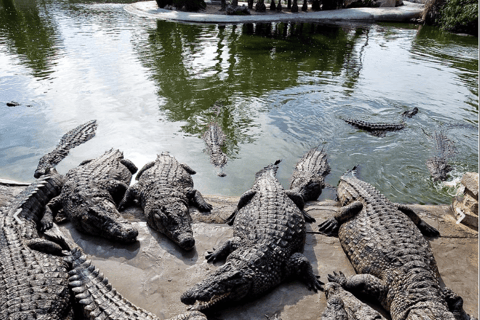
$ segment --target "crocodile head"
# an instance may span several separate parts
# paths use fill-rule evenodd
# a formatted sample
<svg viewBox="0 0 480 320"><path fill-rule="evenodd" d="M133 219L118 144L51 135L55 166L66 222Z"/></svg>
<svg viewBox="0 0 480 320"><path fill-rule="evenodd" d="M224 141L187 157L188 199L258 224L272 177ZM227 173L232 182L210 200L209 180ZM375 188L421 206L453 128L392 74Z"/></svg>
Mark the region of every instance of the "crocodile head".
<svg viewBox="0 0 480 320"><path fill-rule="evenodd" d="M34 177L37 179L43 176L50 174L57 174L57 172L53 165L51 165L51 156L52 155L48 154L43 156L40 160L38 165L34 173Z"/></svg>
<svg viewBox="0 0 480 320"><path fill-rule="evenodd" d="M78 228L86 233L125 243L130 243L135 242L138 232L129 221L125 220L119 213L113 200L109 194L98 193L90 196L82 193L73 196L70 200L73 206L72 210L76 213L72 216L72 221Z"/></svg>
<svg viewBox="0 0 480 320"><path fill-rule="evenodd" d="M162 201L163 203L154 204L151 208L147 207L145 209L150 227L164 234L183 249L188 251L193 249L195 245L195 241L193 237L193 233L191 225L192 221L189 211L189 209L185 202L176 200L170 201Z"/></svg>
<svg viewBox="0 0 480 320"><path fill-rule="evenodd" d="M254 271L247 267L239 268L233 265L232 262L227 262L212 273L204 280L182 294L181 301L185 304L190 305L189 310L203 310L211 308L221 302L222 304L234 301L238 301L248 296L252 291L254 284Z"/></svg>
<svg viewBox="0 0 480 320"><path fill-rule="evenodd" d="M290 189L299 192L302 196L305 201L311 200L315 200L322 194L322 190L325 186L323 177L313 173L309 172L296 172L292 178Z"/></svg>

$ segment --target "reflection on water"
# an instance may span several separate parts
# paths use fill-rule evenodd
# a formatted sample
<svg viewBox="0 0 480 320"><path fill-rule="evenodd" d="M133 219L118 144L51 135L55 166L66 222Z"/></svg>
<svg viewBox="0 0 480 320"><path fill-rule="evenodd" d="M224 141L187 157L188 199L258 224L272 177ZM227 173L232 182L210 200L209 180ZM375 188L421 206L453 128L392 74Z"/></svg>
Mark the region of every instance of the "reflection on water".
<svg viewBox="0 0 480 320"><path fill-rule="evenodd" d="M149 20L127 14L121 4L97 3L93 1L36 1L0 0L0 68L6 72L0 75L0 106L4 115L0 125L0 177L30 181L39 157L53 148L62 134L80 123L96 118L99 125L97 136L86 144L77 148L58 167L63 173L86 158L95 157L112 147L119 148L140 167L165 149L199 172L194 177L196 188L207 194L239 195L251 186L255 171L278 159L283 159L278 176L286 187L295 163L308 149L319 144L325 145L332 170L326 181L334 185L342 173L357 164L361 164L361 176L397 202L449 203L448 191L430 181L425 163L435 149L426 134L443 126L457 147L458 153L453 162L457 176L466 171L477 171L478 85L478 56L476 39L446 34L433 28L391 24L335 26L301 22L230 25L195 25ZM338 117L349 116L371 121L396 122L402 112L413 107L419 107L420 113L407 121L407 129L380 138L371 136L344 123ZM219 178L209 160L202 137L210 121L216 121L228 137L223 150L229 158L225 178ZM1 107L9 100L20 101L22 106L15 108ZM220 112L211 108L217 100L224 102Z"/></svg>

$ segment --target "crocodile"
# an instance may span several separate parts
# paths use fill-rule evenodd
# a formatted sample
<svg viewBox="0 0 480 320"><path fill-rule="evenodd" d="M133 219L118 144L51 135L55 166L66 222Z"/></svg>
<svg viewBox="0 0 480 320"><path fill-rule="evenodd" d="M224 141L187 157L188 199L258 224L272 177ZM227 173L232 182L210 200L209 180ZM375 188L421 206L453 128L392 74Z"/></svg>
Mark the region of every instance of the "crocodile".
<svg viewBox="0 0 480 320"><path fill-rule="evenodd" d="M223 177L227 175L222 171L228 160L226 154L222 151L221 147L224 145L226 137L220 126L215 122L211 122L208 126L207 130L202 137L205 142L207 147L206 150L210 157L211 163L216 167L222 170L216 175Z"/></svg>
<svg viewBox="0 0 480 320"><path fill-rule="evenodd" d="M54 167L69 154L69 150L89 140L95 136L96 131L97 127L96 120L91 120L71 130L64 135L54 150L48 153L41 158L37 167L34 173L34 177L38 178L41 176L49 173L50 169Z"/></svg>
<svg viewBox="0 0 480 320"><path fill-rule="evenodd" d="M77 230L89 234L103 237L109 239L127 243L135 242L138 232L131 224L121 216L116 207L123 197L133 174L137 171L137 167L129 160L124 158L123 153L116 149L112 149L95 159L83 161L79 166L68 171L65 177L65 182L60 195L52 199L47 205L51 210L50 220L57 216L61 209L66 219L70 220Z"/></svg>
<svg viewBox="0 0 480 320"><path fill-rule="evenodd" d="M327 300L327 307L319 320L387 320L380 313L365 303L356 298L353 294L343 289L340 284L333 282L328 282L325 286L325 293Z"/></svg>
<svg viewBox="0 0 480 320"><path fill-rule="evenodd" d="M40 237L38 227L45 210L45 206L49 200L60 193L63 183L62 175L56 174L53 168L50 174L46 174L35 181L0 209L0 319L73 319L73 313L71 301L71 294L68 287L68 266L62 258L62 250L66 249L61 244Z"/></svg>
<svg viewBox="0 0 480 320"><path fill-rule="evenodd" d="M454 169L448 164L448 160L455 155L456 151L455 145L451 140L447 138L443 131L435 131L432 138L434 140L435 144L436 155L430 158L426 161L426 165L434 181L445 181L447 178L447 174Z"/></svg>
<svg viewBox="0 0 480 320"><path fill-rule="evenodd" d="M119 210L124 210L126 206L132 204L135 199L139 200L144 212L148 225L153 229L165 235L185 250L193 250L195 242L191 225L192 221L189 211L189 204L196 206L200 211L209 212L212 206L206 202L199 191L192 188L194 184L191 175L197 173L188 166L180 163L171 155L167 152L163 152L162 154L158 155L156 160L148 163L139 171L136 177L137 183L127 189L124 197L119 205Z"/></svg>
<svg viewBox="0 0 480 320"><path fill-rule="evenodd" d="M340 119L344 121L353 126L366 131L375 136L381 137L385 135L387 131L398 131L404 129L406 125L403 120L398 123L384 123L382 122L378 123L374 123L356 119L340 117ZM407 117L410 118L418 112L418 108L416 107L411 110L408 110L402 113L403 118Z"/></svg>
<svg viewBox="0 0 480 320"><path fill-rule="evenodd" d="M304 201L313 201L318 199L322 192L322 190L325 186L324 178L330 173L330 167L327 160L327 155L323 148L320 151L318 146L308 151L299 161L296 166L291 179L290 189L295 191L301 194Z"/></svg>
<svg viewBox="0 0 480 320"><path fill-rule="evenodd" d="M143 309L136 306L126 299L112 287L108 280L99 269L94 266L87 258L78 247L73 249L71 255L64 257L71 267L69 273L69 285L75 296L75 301L81 305L85 320L89 319L122 320L120 319L131 320L160 320L155 315ZM190 311L171 318L170 320L207 320L204 314L198 311Z"/></svg>
<svg viewBox="0 0 480 320"><path fill-rule="evenodd" d="M338 283L345 289L357 295L368 296L378 301L390 313L392 320L450 320L469 319L462 306L463 302L460 297L450 293L450 289L441 287L440 275L431 248L424 236L439 236L439 232L423 220L408 206L391 202L371 185L357 178L354 169L341 176L337 189L338 198L343 207L334 216L319 225L319 232L331 236L338 235L342 247L353 266L357 274L348 278L340 272L328 275L329 281Z"/></svg>
<svg viewBox="0 0 480 320"><path fill-rule="evenodd" d="M290 190L285 191L275 176L278 168L278 161L256 172L256 177L253 187L242 195L234 212L228 222L233 225L234 232L232 238L228 240L220 247L212 252L207 252L206 256L207 262L214 262L226 258L225 263L210 274L202 281L182 294L181 300L184 304L189 305L190 310L202 310L243 300L251 299L262 295L271 290L288 278L295 277L303 281L309 290L317 291L322 288L322 284L314 274L310 263L306 257L302 254L305 242L306 232L306 216L311 222L311 218L303 210L304 202L300 194Z"/></svg>

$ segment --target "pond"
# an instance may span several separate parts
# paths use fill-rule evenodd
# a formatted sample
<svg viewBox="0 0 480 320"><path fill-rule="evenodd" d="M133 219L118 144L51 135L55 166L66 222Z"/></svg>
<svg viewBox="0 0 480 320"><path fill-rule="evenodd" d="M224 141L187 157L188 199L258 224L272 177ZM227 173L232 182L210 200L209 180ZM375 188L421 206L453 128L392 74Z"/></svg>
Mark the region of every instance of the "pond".
<svg viewBox="0 0 480 320"><path fill-rule="evenodd" d="M228 25L195 25L152 20L129 14L124 9L124 4L58 0L0 0L0 177L31 182L39 158L53 149L65 132L86 121L97 118L98 128L96 138L74 149L56 168L63 174L85 159L96 157L111 148L118 148L140 168L165 150L198 172L194 177L195 187L205 194L238 196L251 187L255 172L278 159L282 159L278 177L286 189L296 162L312 147L320 145L326 149L332 170L326 181L335 186L341 174L359 163L361 178L375 186L392 201L406 203L450 204L453 190L431 180L425 162L434 155L434 143L428 135L441 128L455 144L457 153L451 162L454 168L450 181L469 171L478 172L478 39L445 33L435 28L410 24L353 24L331 25L308 23L283 23ZM217 176L218 170L210 163L202 136L211 121L219 123L228 138L223 150L229 158L224 177ZM419 113L406 121L406 129L378 138L344 123L339 117L351 117L376 122L399 122L401 113L414 107L419 107ZM211 108L217 100L224 104L220 111ZM8 101L20 102L20 107L6 107ZM322 198L333 198L333 192L325 192Z"/></svg>

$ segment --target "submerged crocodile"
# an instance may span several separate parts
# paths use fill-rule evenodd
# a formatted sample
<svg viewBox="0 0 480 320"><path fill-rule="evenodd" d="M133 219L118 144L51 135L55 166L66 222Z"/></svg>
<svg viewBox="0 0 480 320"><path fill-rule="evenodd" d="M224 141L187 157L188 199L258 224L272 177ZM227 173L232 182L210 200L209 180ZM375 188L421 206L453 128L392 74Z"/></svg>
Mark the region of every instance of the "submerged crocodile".
<svg viewBox="0 0 480 320"><path fill-rule="evenodd" d="M327 161L327 155L323 148L320 151L318 147L313 148L300 159L296 166L291 179L290 189L295 191L301 194L304 201L314 201L320 196L325 185L324 179L330 173L330 167Z"/></svg>
<svg viewBox="0 0 480 320"><path fill-rule="evenodd" d="M156 160L148 163L139 171L136 177L137 183L128 188L123 199L118 208L122 210L136 199L140 201L149 226L155 230L164 234L186 251L193 249L195 243L191 226L192 220L189 211L189 203L195 206L201 211L210 211L212 206L206 202L199 191L192 188L194 184L191 175L197 173L186 165L180 163L172 156L167 152L163 152Z"/></svg>
<svg viewBox="0 0 480 320"><path fill-rule="evenodd" d="M132 178L132 174L136 172L137 168L130 160L124 159L123 153L116 149L112 149L96 159L84 161L77 167L68 171L65 177L65 182L61 194L53 199L48 205L55 216L62 209L65 217L80 231L105 238L127 243L136 241L138 232L128 221L121 217L116 207L124 195Z"/></svg>
<svg viewBox="0 0 480 320"><path fill-rule="evenodd" d="M112 287L108 280L82 253L80 249L74 248L70 256L64 258L70 264L72 269L69 273L69 283L75 296L75 300L81 305L86 319L124 320L160 320L155 315L136 306L127 300ZM169 320L206 320L205 315L197 311L191 311L177 316Z"/></svg>
<svg viewBox="0 0 480 320"><path fill-rule="evenodd" d="M371 185L356 178L354 169L341 177L337 190L338 197L343 207L335 216L320 225L318 230L327 235L338 235L342 247L357 273L347 279L342 273L327 276L331 282L338 282L344 288L357 295L368 295L380 302L385 309L389 311L393 320L450 320L469 319L463 310L461 298L453 294L449 289L441 287L439 272L431 249L428 242L423 236L438 236L439 232L424 221L412 210L406 206L392 203Z"/></svg>
<svg viewBox="0 0 480 320"><path fill-rule="evenodd" d="M327 300L327 307L319 320L387 320L380 313L358 299L352 294L341 287L341 285L335 282L328 282L325 286L325 293Z"/></svg>
<svg viewBox="0 0 480 320"><path fill-rule="evenodd" d="M304 248L306 233L306 214L303 210L304 201L300 194L292 191L285 191L275 176L278 168L277 163L266 167L257 173L253 187L242 195L236 209L230 218L234 231L233 237L225 242L220 248L208 253L206 257L209 262L214 262L226 257L226 262L212 273L204 280L182 294L181 301L186 304L193 310L201 310L213 307L220 303L234 302L258 297L273 289L289 277L295 277L302 280L306 284L308 289L316 291L321 288L322 284L314 274L310 263L302 253Z"/></svg>
<svg viewBox="0 0 480 320"><path fill-rule="evenodd" d="M208 126L207 130L202 137L205 142L207 147L206 150L210 156L210 160L213 165L218 168L223 169L227 162L227 156L223 152L221 148L224 145L226 137L220 126L215 122L211 122ZM220 176L226 176L226 174L221 171L217 174Z"/></svg>
<svg viewBox="0 0 480 320"><path fill-rule="evenodd" d="M448 160L453 157L456 151L455 147L453 142L447 138L445 134L441 131L435 131L432 138L435 143L435 156L429 158L426 162L427 167L434 181L445 181L447 178L447 174L454 169L448 164Z"/></svg>
<svg viewBox="0 0 480 320"><path fill-rule="evenodd" d="M401 130L405 128L405 123L402 121L398 123L374 123L356 119L340 117L340 119L344 121L353 126L366 131L375 136L381 137L385 135L389 131L397 131ZM406 117L410 118L418 112L418 108L415 107L411 110L403 112L401 117Z"/></svg>

